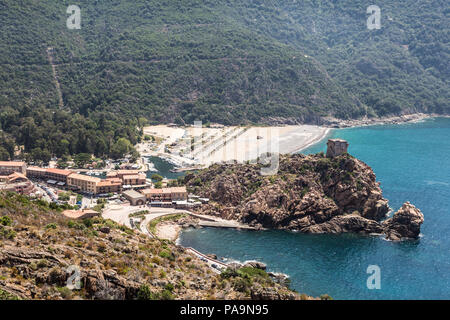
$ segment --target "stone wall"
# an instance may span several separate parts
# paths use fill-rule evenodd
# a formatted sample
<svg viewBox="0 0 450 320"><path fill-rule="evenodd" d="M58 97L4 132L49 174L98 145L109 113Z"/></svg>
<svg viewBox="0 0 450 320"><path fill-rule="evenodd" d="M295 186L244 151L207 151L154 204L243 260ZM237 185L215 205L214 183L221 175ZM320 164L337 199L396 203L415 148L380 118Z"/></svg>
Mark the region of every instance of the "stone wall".
<svg viewBox="0 0 450 320"><path fill-rule="evenodd" d="M326 155L328 158L332 158L346 153L349 145L347 141L346 140L338 139L329 139L327 143L327 151Z"/></svg>

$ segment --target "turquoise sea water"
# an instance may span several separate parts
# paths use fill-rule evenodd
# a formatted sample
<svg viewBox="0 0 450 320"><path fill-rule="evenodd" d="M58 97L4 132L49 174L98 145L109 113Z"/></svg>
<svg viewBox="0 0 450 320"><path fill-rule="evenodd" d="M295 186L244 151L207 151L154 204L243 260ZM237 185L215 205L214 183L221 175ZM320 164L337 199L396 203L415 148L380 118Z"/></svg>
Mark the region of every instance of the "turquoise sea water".
<svg viewBox="0 0 450 320"><path fill-rule="evenodd" d="M215 253L220 257L242 261L254 259L267 263L269 270L288 274L291 278L291 288L315 296L326 293L337 299L450 299L450 119L437 118L414 124L379 126L334 130L329 136L349 140L349 153L370 165L376 174L384 195L396 211L405 201L409 201L421 209L425 217L420 239L416 241L390 242L378 237L350 235L309 235L280 231L264 231L256 232L209 228L183 231L179 240L181 245L193 247L205 253ZM368 289L366 283L368 277L367 270L368 265L379 265L381 272L381 289ZM327 149L325 140L303 152L313 153Z"/></svg>

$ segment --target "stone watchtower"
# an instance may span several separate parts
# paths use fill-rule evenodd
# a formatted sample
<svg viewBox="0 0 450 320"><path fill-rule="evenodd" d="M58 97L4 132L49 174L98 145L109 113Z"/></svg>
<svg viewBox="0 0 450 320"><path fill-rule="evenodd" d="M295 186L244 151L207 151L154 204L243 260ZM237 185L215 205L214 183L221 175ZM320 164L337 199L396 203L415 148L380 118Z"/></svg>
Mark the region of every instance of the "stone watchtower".
<svg viewBox="0 0 450 320"><path fill-rule="evenodd" d="M327 150L326 157L331 158L347 153L347 151L349 144L346 140L338 139L329 139L327 143Z"/></svg>

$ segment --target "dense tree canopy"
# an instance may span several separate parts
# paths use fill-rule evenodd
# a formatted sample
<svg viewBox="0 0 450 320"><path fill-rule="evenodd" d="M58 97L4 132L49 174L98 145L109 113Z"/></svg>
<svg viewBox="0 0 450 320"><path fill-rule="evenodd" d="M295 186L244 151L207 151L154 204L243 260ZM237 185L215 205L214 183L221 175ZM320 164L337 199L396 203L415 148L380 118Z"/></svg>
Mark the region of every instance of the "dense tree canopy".
<svg viewBox="0 0 450 320"><path fill-rule="evenodd" d="M138 142L142 125L169 122L191 125L194 120L227 124L289 122L320 122L323 116L345 118L418 112L449 113L449 2L444 0L418 1L377 1L381 10L381 30L368 30L366 26L368 0L309 0L303 1L281 0L184 0L180 1L162 0L80 0L76 1L58 0L2 0L0 4L0 131L0 158L14 158L14 145L23 145L26 152L41 158L56 155L86 153L117 158L126 148ZM80 5L82 17L81 30L70 30L66 27L67 7L73 4ZM53 63L62 98L61 105L51 63Z"/></svg>

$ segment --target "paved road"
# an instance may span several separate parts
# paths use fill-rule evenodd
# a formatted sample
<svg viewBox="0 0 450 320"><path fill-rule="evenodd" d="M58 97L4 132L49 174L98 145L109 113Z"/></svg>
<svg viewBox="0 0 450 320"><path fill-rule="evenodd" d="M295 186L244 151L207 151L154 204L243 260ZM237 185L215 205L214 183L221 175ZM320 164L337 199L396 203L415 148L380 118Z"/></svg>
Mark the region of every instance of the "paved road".
<svg viewBox="0 0 450 320"><path fill-rule="evenodd" d="M102 215L104 219L110 219L120 224L122 224L126 226L131 228L130 220L129 215L132 213L144 210L148 210L150 209L146 206L140 206L120 205L110 205L103 211Z"/></svg>
<svg viewBox="0 0 450 320"><path fill-rule="evenodd" d="M40 187L37 186L37 183L33 183L35 187L35 189L39 191L42 195L43 200L44 200L49 203L53 202L52 201L52 200L45 190Z"/></svg>
<svg viewBox="0 0 450 320"><path fill-rule="evenodd" d="M147 227L151 220L155 219L162 216L183 213L189 214L201 218L207 219L210 221L202 221L211 224L211 226L236 227L243 226L239 223L234 221L229 221L214 217L195 215L188 211L169 208L157 208L145 206L125 206L113 205L106 209L105 209L102 215L105 219L110 219L118 223L131 227L129 215L134 212L145 210L149 210L149 213L145 215L140 224L140 231L150 237L154 238L155 236L149 231ZM188 252L189 252L208 264L208 265L214 272L219 273L226 268L226 264L216 260L212 259L192 248L187 248Z"/></svg>
<svg viewBox="0 0 450 320"><path fill-rule="evenodd" d="M189 247L190 248L186 248L187 251L194 255L201 260L207 263L210 268L215 272L219 274L222 272L220 271L227 269L228 266L224 263L214 259L209 258L209 257L193 248Z"/></svg>
<svg viewBox="0 0 450 320"><path fill-rule="evenodd" d="M169 208L157 208L146 206L115 205L111 205L104 210L102 216L106 219L110 219L120 224L126 225L127 227L131 227L129 215L135 212L146 210L150 212L145 215L143 220L140 225L141 225L141 231L146 234L150 235L146 227L151 220L157 218L161 216L180 213L189 213L184 210L180 210Z"/></svg>

